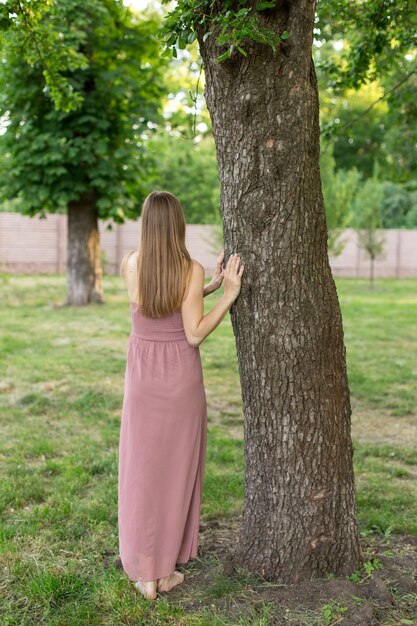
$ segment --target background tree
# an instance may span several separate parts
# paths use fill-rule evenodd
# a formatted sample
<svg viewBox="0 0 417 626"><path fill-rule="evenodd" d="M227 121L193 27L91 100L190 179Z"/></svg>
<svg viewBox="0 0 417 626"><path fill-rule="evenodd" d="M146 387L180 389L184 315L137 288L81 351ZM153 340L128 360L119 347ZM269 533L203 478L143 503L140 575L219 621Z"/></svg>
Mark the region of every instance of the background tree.
<svg viewBox="0 0 417 626"><path fill-rule="evenodd" d="M328 249L332 254L336 256L340 255L345 246L346 240L341 239L345 230L350 224L353 217L353 202L359 186L361 175L356 167L353 167L349 170L340 169L336 171L335 166L335 160L331 148L327 151L322 150L320 165L323 193L326 215L326 220L328 231Z"/></svg>
<svg viewBox="0 0 417 626"><path fill-rule="evenodd" d="M155 153L156 167L150 182L153 188L168 189L180 198L186 217L187 223L202 224L220 223L220 191L216 158L212 138L208 136L195 143L192 139L185 139L176 133L167 133L163 128L148 141L148 149Z"/></svg>
<svg viewBox="0 0 417 626"><path fill-rule="evenodd" d="M372 175L373 160L378 156L382 175L394 181L405 182L412 179L415 174L416 160L416 119L417 111L415 95L417 76L417 50L415 34L417 21L417 4L406 0L387 2L383 0L346 1L334 0L325 0L318 5L315 35L320 44L316 54L322 91L326 90L326 97L321 99L325 105L330 102L334 110L333 120L329 114L322 127L323 134L336 140L335 155L337 164L347 158L355 157L355 164L367 177Z"/></svg>
<svg viewBox="0 0 417 626"><path fill-rule="evenodd" d="M406 0L397 0L393 2L386 2L382 0L347 1L335 0L327 0L319 4L315 32L322 42L344 39L348 45L341 47L340 54L320 61L320 70L325 70L328 84L339 93L346 88L358 88L382 77L388 76L391 71L397 69L400 63L405 70L402 80L396 82L395 89L397 95L409 79L415 76L417 71L413 52L416 48L415 31L411 26L417 24L417 5Z"/></svg>
<svg viewBox="0 0 417 626"><path fill-rule="evenodd" d="M406 186L407 193L409 194L410 204L407 213L405 221L405 228L417 229L417 182L413 180L413 183Z"/></svg>
<svg viewBox="0 0 417 626"><path fill-rule="evenodd" d="M417 54L407 56L410 60L405 59L395 68L395 73L385 78L384 83L387 89L391 89L402 80L401 88L393 90L389 98L389 111L386 121L387 129L384 148L387 158L387 173L391 181L406 183L417 179L417 100L416 96L417 90L417 71L411 74L413 63L417 68ZM416 18L414 30L417 30L417 16Z"/></svg>
<svg viewBox="0 0 417 626"><path fill-rule="evenodd" d="M392 2L371 0L348 2L337 0L325 0L318 5L315 35L315 52L320 86L321 120L322 135L334 144L335 168L349 169L353 163L366 179L372 176L373 163L376 157L380 164L380 178L385 181L382 208L382 226L386 228L416 227L413 194L415 187L417 110L415 94L417 82L417 50L414 25L417 24L417 5L403 0Z"/></svg>
<svg viewBox="0 0 417 626"><path fill-rule="evenodd" d="M355 216L354 223L357 230L358 242L361 248L365 250L370 259L370 288L374 287L374 267L375 259L382 256L384 251L385 235L377 231L382 228L382 206L384 193L382 185L378 178L379 168L376 160L372 178L367 179L357 194L355 201Z"/></svg>
<svg viewBox="0 0 417 626"><path fill-rule="evenodd" d="M320 120L322 132L322 137L325 141L324 149L326 153L331 146L335 162L336 169L350 170L354 167L361 173L364 178L372 176L373 162L376 157L385 162L388 156L384 150L384 145L387 129L387 103L383 100L374 105L367 113L363 114L365 110L381 97L384 92L378 81L360 87L357 91L352 88L345 90L341 93L335 94L333 89L327 89L325 83L325 77L321 76L320 84ZM320 47L316 55L323 59L323 52Z"/></svg>
<svg viewBox="0 0 417 626"><path fill-rule="evenodd" d="M4 199L19 198L21 212L30 216L66 210L68 214L68 304L77 305L103 301L98 223L98 218L111 218L116 222L137 217L141 201L147 191L146 180L149 161L145 140L152 132L153 124L161 119L160 101L165 89L163 82L163 70L167 62L159 58L155 33L158 27L156 18L139 19L120 3L112 0L93 0L87 4L80 0L59 0L44 5L44 11L36 15L32 37L46 30L56 41L58 49L60 39L69 59L73 55L77 61L74 68L67 62L61 79L79 96L68 103L64 97L59 103L62 107L57 109L44 79L43 52L34 44L28 45L24 27L20 33L15 24L2 35L3 64L0 69L0 113L7 118L6 132L0 138L0 149L5 156L1 176L1 191ZM29 64L29 51L34 51ZM62 50L56 53L59 60Z"/></svg>
<svg viewBox="0 0 417 626"><path fill-rule="evenodd" d="M381 222L383 228L408 228L413 229L417 228L417 182L413 181L405 183L396 183L389 181L382 181L383 195L381 213Z"/></svg>

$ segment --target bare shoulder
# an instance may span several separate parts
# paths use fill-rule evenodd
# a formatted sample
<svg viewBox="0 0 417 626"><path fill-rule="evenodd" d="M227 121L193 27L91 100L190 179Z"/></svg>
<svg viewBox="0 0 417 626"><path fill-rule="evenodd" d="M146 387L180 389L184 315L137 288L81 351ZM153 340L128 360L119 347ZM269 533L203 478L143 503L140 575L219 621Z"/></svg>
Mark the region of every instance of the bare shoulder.
<svg viewBox="0 0 417 626"><path fill-rule="evenodd" d="M190 273L191 275L188 282L198 285L202 282L204 283L205 275L205 270L202 264L197 261L198 260L192 259L192 270Z"/></svg>
<svg viewBox="0 0 417 626"><path fill-rule="evenodd" d="M186 290L185 295L183 301L187 300L189 294L192 293L197 292L201 289L201 285L204 285L204 279L205 271L203 266L199 262L194 259L190 259L192 260L191 272L190 270L187 280Z"/></svg>
<svg viewBox="0 0 417 626"><path fill-rule="evenodd" d="M127 260L127 267L129 271L133 271L136 270L137 264L138 255L138 251L131 252Z"/></svg>
<svg viewBox="0 0 417 626"><path fill-rule="evenodd" d="M123 256L120 266L120 272L122 276L124 276L125 280L129 278L136 269L138 252L136 251L131 251Z"/></svg>
<svg viewBox="0 0 417 626"><path fill-rule="evenodd" d="M197 275L198 276L205 273L205 270L202 264L197 261L198 260L192 259L193 269L193 273Z"/></svg>
<svg viewBox="0 0 417 626"><path fill-rule="evenodd" d="M136 301L137 297L137 265L138 251L130 252L126 257L125 272L126 285L129 297L129 301Z"/></svg>

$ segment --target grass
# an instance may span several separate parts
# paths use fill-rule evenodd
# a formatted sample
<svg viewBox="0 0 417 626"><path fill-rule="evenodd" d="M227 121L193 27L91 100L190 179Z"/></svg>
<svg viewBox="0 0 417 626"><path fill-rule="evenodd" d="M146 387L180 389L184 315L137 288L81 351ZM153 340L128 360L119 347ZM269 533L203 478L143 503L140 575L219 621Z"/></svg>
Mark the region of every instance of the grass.
<svg viewBox="0 0 417 626"><path fill-rule="evenodd" d="M375 291L369 290L367 281L345 278L337 280L337 288L344 318L345 340L347 348L348 375L354 397L371 409L387 409L393 417L415 414L417 403L417 386L411 382L417 377L417 362L415 358L417 343L417 307L416 280L412 279L377 279Z"/></svg>
<svg viewBox="0 0 417 626"><path fill-rule="evenodd" d="M235 599L248 590L248 581L218 574L207 587L199 590L194 613L187 612L177 603L165 597L152 606L132 592L127 578L106 555L117 553L117 450L124 378L125 352L130 328L129 305L118 277L105 277L106 304L76 309L59 306L65 301L65 278L61 276L11 276L4 274L0 276L0 357L1 465L0 498L0 565L2 571L0 621L6 625L36 624L61 625L177 624L207 626L222 624L269 624L271 606L265 602L228 620L213 609L213 601ZM417 533L417 452L410 437L416 434L417 384L417 279L379 279L371 292L366 280L341 278L336 281L343 316L353 414L352 420L359 521L362 533ZM241 510L243 493L243 422L236 352L229 316L200 346L209 411L209 430L202 518L232 516ZM216 294L205 299L206 310L214 304ZM205 567L198 562L191 567Z"/></svg>

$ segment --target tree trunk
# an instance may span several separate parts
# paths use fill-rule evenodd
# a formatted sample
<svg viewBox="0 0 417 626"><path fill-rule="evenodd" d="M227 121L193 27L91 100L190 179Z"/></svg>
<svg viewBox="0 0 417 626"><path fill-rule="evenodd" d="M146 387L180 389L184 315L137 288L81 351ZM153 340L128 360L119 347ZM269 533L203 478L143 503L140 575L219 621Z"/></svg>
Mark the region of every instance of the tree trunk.
<svg viewBox="0 0 417 626"><path fill-rule="evenodd" d="M373 289L374 285L374 257L371 253L370 258L371 262L370 267L370 288Z"/></svg>
<svg viewBox="0 0 417 626"><path fill-rule="evenodd" d="M81 196L78 201L69 203L68 208L68 235L67 276L68 286L67 305L82 306L93 302L104 303L103 292L101 258L98 224L98 215L93 192Z"/></svg>
<svg viewBox="0 0 417 626"><path fill-rule="evenodd" d="M219 64L215 59L222 51L210 35L203 43L203 32L197 33L205 70L206 87L205 95L212 122L218 161L226 261L230 253L239 252L245 268L240 295L230 310L237 349L244 412L245 468L245 495L243 519L237 551L234 556L236 564L268 579L291 583L331 573L342 575L351 574L362 561L357 526L350 423L351 412L341 311L328 259L326 222L319 167L319 113L317 81L311 53L314 16L314 2L295 0L278 3L278 7L261 13L264 24L278 33L288 29L290 37L273 56L270 47L247 40L248 57L234 53L231 59Z"/></svg>

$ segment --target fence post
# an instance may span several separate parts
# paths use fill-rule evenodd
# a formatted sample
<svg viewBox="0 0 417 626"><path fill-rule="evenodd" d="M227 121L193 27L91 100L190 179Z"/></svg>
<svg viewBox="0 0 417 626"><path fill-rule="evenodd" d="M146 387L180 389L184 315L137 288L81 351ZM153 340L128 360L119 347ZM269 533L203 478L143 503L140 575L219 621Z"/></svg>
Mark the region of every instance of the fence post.
<svg viewBox="0 0 417 626"><path fill-rule="evenodd" d="M356 247L356 253L357 251L356 258L356 276L359 277L360 275L360 260L361 248L360 250L358 231L353 229L352 233L353 233L355 237Z"/></svg>
<svg viewBox="0 0 417 626"><path fill-rule="evenodd" d="M116 265L114 274L118 274L118 270L121 260L121 234L122 236L121 230L122 224L117 224L116 229Z"/></svg>
<svg viewBox="0 0 417 626"><path fill-rule="evenodd" d="M63 250L64 248L64 229L67 218L67 214L58 214L58 273L65 273L64 254Z"/></svg>
<svg viewBox="0 0 417 626"><path fill-rule="evenodd" d="M397 236L396 257L396 265L395 274L396 278L399 278L400 276L401 253L401 229L397 229Z"/></svg>
<svg viewBox="0 0 417 626"><path fill-rule="evenodd" d="M61 228L60 224L61 220L61 216L58 212L56 215L55 213L56 223L56 273L58 274L60 273L61 265Z"/></svg>

